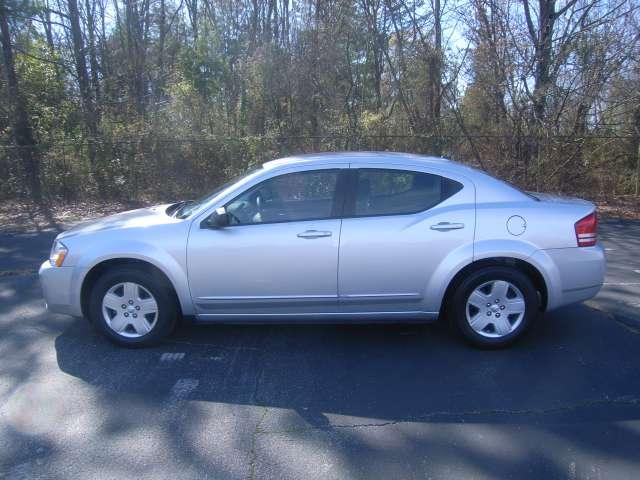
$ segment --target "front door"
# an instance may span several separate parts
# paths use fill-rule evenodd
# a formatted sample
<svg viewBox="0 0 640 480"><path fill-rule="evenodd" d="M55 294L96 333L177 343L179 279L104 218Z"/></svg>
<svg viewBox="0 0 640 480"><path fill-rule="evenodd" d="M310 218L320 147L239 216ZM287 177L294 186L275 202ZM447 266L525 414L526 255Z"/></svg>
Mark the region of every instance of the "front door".
<svg viewBox="0 0 640 480"><path fill-rule="evenodd" d="M231 225L216 230L193 224L189 238L187 256L190 289L199 318L206 319L252 317L281 320L287 315L333 311L337 310L337 281L338 253L341 221L338 215L343 203L336 198L342 169L338 166L281 174L268 179L248 189L225 206L230 218Z"/></svg>

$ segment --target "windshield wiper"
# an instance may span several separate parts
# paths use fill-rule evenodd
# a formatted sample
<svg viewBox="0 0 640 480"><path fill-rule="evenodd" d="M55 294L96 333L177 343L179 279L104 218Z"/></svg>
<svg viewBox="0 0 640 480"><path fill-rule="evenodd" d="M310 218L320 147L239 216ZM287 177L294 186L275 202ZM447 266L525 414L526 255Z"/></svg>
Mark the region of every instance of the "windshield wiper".
<svg viewBox="0 0 640 480"><path fill-rule="evenodd" d="M184 200L170 205L165 211L167 215L172 216L173 216L180 210L185 206L194 202L194 200Z"/></svg>
<svg viewBox="0 0 640 480"><path fill-rule="evenodd" d="M187 201L180 202L180 203L179 207L175 211L173 216L177 218L185 218L183 214L186 208L192 205L197 203L197 201L195 200L185 200Z"/></svg>

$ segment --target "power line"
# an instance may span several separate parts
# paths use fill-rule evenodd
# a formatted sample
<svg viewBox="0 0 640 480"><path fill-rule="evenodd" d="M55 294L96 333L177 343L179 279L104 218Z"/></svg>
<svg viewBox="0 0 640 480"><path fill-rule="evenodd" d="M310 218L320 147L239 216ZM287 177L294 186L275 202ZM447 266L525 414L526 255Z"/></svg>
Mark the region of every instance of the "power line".
<svg viewBox="0 0 640 480"><path fill-rule="evenodd" d="M95 140L89 139L80 141L66 142L43 143L32 146L0 145L4 149L37 148L49 149L59 147L85 147L89 145L100 145L104 146L117 145L145 144L170 144L207 143L254 141L259 140L280 143L293 140L365 140L405 139L436 140L498 139L509 140L519 140L534 141L538 143L550 143L561 140L574 143L587 141L593 139L608 139L633 140L638 137L631 135L591 134L578 137L574 135L553 135L547 136L525 135L476 134L464 135L429 135L407 134L371 135L349 135L329 134L327 135L296 135L274 136L223 136L179 138L157 138L141 136L136 139L114 140Z"/></svg>

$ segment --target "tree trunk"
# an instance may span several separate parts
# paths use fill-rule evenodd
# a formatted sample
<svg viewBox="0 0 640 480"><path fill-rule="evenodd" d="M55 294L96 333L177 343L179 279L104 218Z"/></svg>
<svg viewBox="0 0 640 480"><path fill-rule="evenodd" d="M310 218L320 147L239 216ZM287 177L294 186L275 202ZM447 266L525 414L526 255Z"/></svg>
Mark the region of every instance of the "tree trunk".
<svg viewBox="0 0 640 480"><path fill-rule="evenodd" d="M83 35L81 28L77 0L67 0L74 57L77 77L78 77L83 114L85 125L88 135L88 147L87 151L92 175L97 184L101 192L103 183L99 175L95 145L95 141L98 135L97 120L89 75L85 55L85 47Z"/></svg>
<svg viewBox="0 0 640 480"><path fill-rule="evenodd" d="M435 54L433 58L431 77L432 75L432 93L433 97L432 102L432 121L435 127L439 128L441 112L442 94L442 66L443 56L442 33L442 13L440 0L434 0L434 19L435 41Z"/></svg>
<svg viewBox="0 0 640 480"><path fill-rule="evenodd" d="M166 9L165 0L160 0L159 24L158 27L159 31L158 48L158 78L156 79L155 92L156 103L164 96L165 66L165 52L166 30Z"/></svg>
<svg viewBox="0 0 640 480"><path fill-rule="evenodd" d="M539 14L538 39L535 50L536 64L534 90L534 111L537 121L544 122L546 106L546 98L550 85L550 71L552 47L552 42L555 20L555 0L539 0Z"/></svg>
<svg viewBox="0 0 640 480"><path fill-rule="evenodd" d="M639 189L640 187L640 107L637 107L634 113L634 119L635 147L636 163L635 184L634 193L637 198L640 193Z"/></svg>
<svg viewBox="0 0 640 480"><path fill-rule="evenodd" d="M31 195L35 203L42 204L42 195L40 179L40 160L27 111L26 102L20 89L16 73L10 28L8 20L8 11L4 0L0 0L0 37L2 45L4 70L6 78L13 117L13 138L25 171Z"/></svg>
<svg viewBox="0 0 640 480"><path fill-rule="evenodd" d="M530 37L534 45L534 59L535 63L533 97L533 109L536 122L544 123L546 114L547 94L555 79L551 78L551 72L553 52L553 39L555 24L557 19L576 4L577 0L568 0L560 10L556 10L556 0L538 0L538 10L537 25L534 24L529 3L530 0L523 0L525 18Z"/></svg>
<svg viewBox="0 0 640 480"><path fill-rule="evenodd" d="M430 75L430 94L431 98L430 105L430 130L429 134L434 134L438 135L433 142L431 146L435 155L441 155L442 151L442 140L440 137L441 131L440 127L441 111L443 89L442 82L443 44L442 46L442 13L440 0L434 0L433 5L434 21L435 43L435 50L431 56Z"/></svg>
<svg viewBox="0 0 640 480"><path fill-rule="evenodd" d="M88 42L89 55L91 74L91 81L93 89L93 93L95 100L95 112L96 118L99 118L98 106L100 105L100 85L98 76L99 66L96 49L95 26L95 10L96 12L95 0L85 0L85 6L87 18Z"/></svg>

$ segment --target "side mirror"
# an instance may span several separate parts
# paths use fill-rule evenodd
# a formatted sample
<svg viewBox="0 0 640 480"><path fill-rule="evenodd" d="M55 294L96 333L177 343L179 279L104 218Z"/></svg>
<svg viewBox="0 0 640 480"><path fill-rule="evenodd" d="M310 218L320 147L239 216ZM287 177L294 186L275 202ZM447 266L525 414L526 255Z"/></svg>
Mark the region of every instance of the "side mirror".
<svg viewBox="0 0 640 480"><path fill-rule="evenodd" d="M229 215L226 211L225 207L218 207L213 214L203 221L201 226L204 228L217 229L226 227L230 224Z"/></svg>

